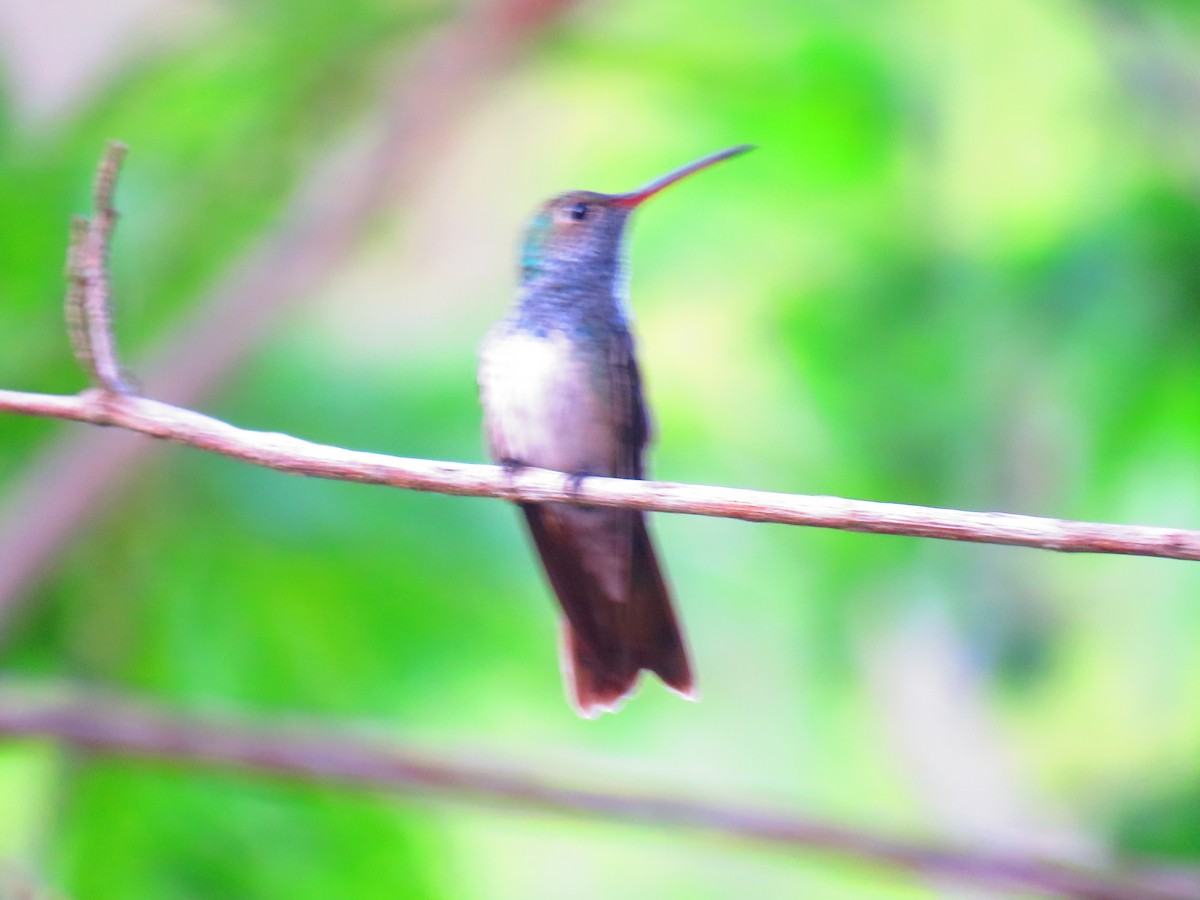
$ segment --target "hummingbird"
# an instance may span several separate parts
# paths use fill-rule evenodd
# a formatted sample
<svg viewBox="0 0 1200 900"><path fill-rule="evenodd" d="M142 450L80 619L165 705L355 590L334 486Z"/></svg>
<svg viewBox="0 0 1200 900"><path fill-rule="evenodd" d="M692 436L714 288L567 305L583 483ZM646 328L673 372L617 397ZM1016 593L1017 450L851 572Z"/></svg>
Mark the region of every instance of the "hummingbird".
<svg viewBox="0 0 1200 900"><path fill-rule="evenodd" d="M694 173L753 148L745 144L717 152L675 170L627 194L569 191L544 202L534 213L526 229L520 257L520 284L510 313L489 332L481 349L478 376L486 442L492 458L512 471L527 465L563 472L577 481L591 475L641 480L645 474L643 455L652 433L636 357L627 294L625 239L632 212L660 191ZM560 608L560 660L569 702L583 718L617 710L637 685L642 669L653 671L670 689L695 700L695 683L687 649L642 511L552 503L520 504L530 534Z"/></svg>

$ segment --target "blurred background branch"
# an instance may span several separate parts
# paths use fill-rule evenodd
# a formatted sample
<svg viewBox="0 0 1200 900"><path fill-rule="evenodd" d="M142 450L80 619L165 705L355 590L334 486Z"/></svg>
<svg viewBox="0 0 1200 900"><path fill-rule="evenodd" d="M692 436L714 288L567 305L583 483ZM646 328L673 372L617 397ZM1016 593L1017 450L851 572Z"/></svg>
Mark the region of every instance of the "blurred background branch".
<svg viewBox="0 0 1200 900"><path fill-rule="evenodd" d="M180 764L218 767L284 778L338 782L370 789L402 792L422 791L439 797L500 804L504 808L577 815L664 828L706 831L743 840L807 850L984 887L1095 900L1192 900L1200 890L1200 873L1134 874L1061 864L1027 855L994 853L962 847L934 846L739 804L723 804L642 792L611 792L564 786L517 772L494 762L448 761L445 753L418 751L389 742L323 727L270 727L226 717L181 715L118 697L76 691L61 685L20 685L0 684L0 734L19 737L49 738L89 750Z"/></svg>

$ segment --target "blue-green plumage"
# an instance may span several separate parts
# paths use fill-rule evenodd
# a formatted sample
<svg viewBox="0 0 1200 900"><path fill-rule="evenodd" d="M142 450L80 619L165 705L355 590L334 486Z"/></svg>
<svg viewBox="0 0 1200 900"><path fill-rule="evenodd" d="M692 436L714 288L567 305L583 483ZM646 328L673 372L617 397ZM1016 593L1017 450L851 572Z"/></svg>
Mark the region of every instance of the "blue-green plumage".
<svg viewBox="0 0 1200 900"><path fill-rule="evenodd" d="M570 474L640 478L649 430L624 297L623 243L630 214L641 202L682 177L750 148L739 147L705 158L629 194L610 195L578 191L561 195L540 206L528 226L521 254L521 284L512 312L490 332L482 349L479 376L486 439L493 458L506 464L536 466ZM563 612L563 666L571 701L582 716L615 709L636 686L641 669L653 670L668 686L689 697L694 691L690 662L641 512L557 504L523 505L530 531Z"/></svg>

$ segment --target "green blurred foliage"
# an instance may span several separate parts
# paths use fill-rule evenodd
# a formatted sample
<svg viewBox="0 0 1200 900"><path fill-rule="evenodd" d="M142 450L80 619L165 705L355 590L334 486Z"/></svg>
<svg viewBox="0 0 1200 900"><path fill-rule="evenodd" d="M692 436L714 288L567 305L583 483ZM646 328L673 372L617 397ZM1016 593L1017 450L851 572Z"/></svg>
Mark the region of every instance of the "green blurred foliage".
<svg viewBox="0 0 1200 900"><path fill-rule="evenodd" d="M378 233L205 406L235 423L353 447L435 458L480 459L473 353L508 301L517 232L529 207L563 188L623 189L719 146L752 140L762 149L654 201L635 228L633 298L658 436L653 472L664 478L957 507L1196 528L1200 495L1197 326L1200 316L1200 21L1193 3L1062 0L696 3L581 5L512 75L493 85ZM655 525L693 642L705 699L689 706L651 683L618 717L576 722L559 688L552 607L511 511L496 503L297 479L173 448L144 468L49 572L2 651L4 671L75 678L193 708L365 722L398 738L500 754L549 775L602 785L621 778L705 797L747 797L873 828L989 841L945 808L978 805L922 777L919 756L957 745L962 719L935 713L909 720L893 689L923 663L898 636L920 634L957 662L963 704L976 704L1019 775L1025 831L1055 826L1101 846L1200 864L1200 573L1189 563L1049 554L661 516ZM113 264L121 345L134 360L277 222L284 203L320 157L352 132L390 65L451 11L379 3L264 0L212 6L204 25L132 55L65 113L35 121L22 112L15 89L0 94L0 386L50 391L79 388L58 312L67 217L86 208L90 172L105 137L130 143ZM0 858L72 897L926 896L932 888L915 878L677 835L194 773L17 743L0 746ZM0 490L11 490L60 425L8 417L0 425Z"/></svg>

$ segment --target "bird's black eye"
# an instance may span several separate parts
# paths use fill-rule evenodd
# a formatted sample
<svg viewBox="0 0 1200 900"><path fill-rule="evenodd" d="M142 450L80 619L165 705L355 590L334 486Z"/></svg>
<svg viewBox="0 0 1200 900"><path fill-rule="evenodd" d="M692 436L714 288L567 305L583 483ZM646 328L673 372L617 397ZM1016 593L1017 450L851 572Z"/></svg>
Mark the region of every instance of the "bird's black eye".
<svg viewBox="0 0 1200 900"><path fill-rule="evenodd" d="M589 209L588 205L583 202L579 202L569 208L569 213L571 218L576 221L581 221L585 219L588 213Z"/></svg>

